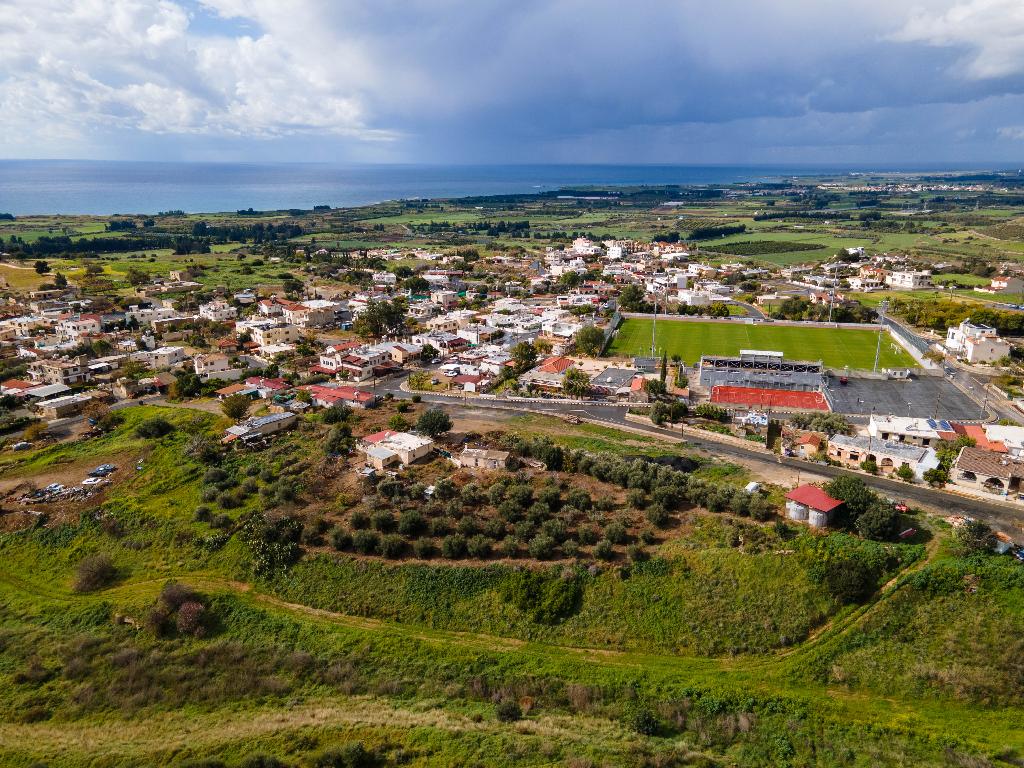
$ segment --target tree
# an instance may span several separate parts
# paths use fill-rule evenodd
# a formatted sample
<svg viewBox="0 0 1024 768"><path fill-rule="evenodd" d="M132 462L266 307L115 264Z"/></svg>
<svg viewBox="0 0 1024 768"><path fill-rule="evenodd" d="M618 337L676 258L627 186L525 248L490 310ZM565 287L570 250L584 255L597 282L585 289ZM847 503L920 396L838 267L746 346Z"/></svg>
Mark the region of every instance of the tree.
<svg viewBox="0 0 1024 768"><path fill-rule="evenodd" d="M377 338L387 335L399 335L404 327L406 308L404 300L400 299L390 301L370 302L364 311L358 315L353 323L353 330L363 338Z"/></svg>
<svg viewBox="0 0 1024 768"><path fill-rule="evenodd" d="M54 276L54 283L55 287L60 288L66 288L68 283L67 279L63 273L57 272Z"/></svg>
<svg viewBox="0 0 1024 768"><path fill-rule="evenodd" d="M410 388L414 390L426 390L430 388L430 375L423 371L416 371L409 376L408 383Z"/></svg>
<svg viewBox="0 0 1024 768"><path fill-rule="evenodd" d="M433 438L434 438L450 430L453 426L451 418L443 411L438 408L434 408L426 411L421 415L417 422L417 430Z"/></svg>
<svg viewBox="0 0 1024 768"><path fill-rule="evenodd" d="M514 366L514 371L516 375L520 375L536 366L538 357L538 352L536 347L530 342L522 342L513 346L510 352Z"/></svg>
<svg viewBox="0 0 1024 768"><path fill-rule="evenodd" d="M664 391L665 386L667 378L668 364L667 352L663 352L661 364L660 375L660 382Z"/></svg>
<svg viewBox="0 0 1024 768"><path fill-rule="evenodd" d="M904 463L896 470L895 474L902 480L906 482L913 482L915 478L914 472L913 471L908 464Z"/></svg>
<svg viewBox="0 0 1024 768"><path fill-rule="evenodd" d="M240 394L236 394L225 398L221 402L221 408L223 413L230 418L237 421L245 417L248 412L251 402L249 398Z"/></svg>
<svg viewBox="0 0 1024 768"><path fill-rule="evenodd" d="M639 285L627 285L621 292L619 296L619 306L626 311L637 312L642 312L648 309L644 291Z"/></svg>
<svg viewBox="0 0 1024 768"><path fill-rule="evenodd" d="M991 528L983 522L973 520L967 522L955 530L954 538L959 552L964 555L970 555L990 551L996 542L996 538Z"/></svg>
<svg viewBox="0 0 1024 768"><path fill-rule="evenodd" d="M22 434L22 439L28 442L33 442L38 440L44 436L47 432L47 423L40 421L38 421L26 427Z"/></svg>
<svg viewBox="0 0 1024 768"><path fill-rule="evenodd" d="M428 361L438 358L440 354L437 349L428 343L423 345L421 351L421 359Z"/></svg>
<svg viewBox="0 0 1024 768"><path fill-rule="evenodd" d="M574 367L567 369L563 377L563 392L570 397L582 398L588 394L590 387L590 377L579 368Z"/></svg>
<svg viewBox="0 0 1024 768"><path fill-rule="evenodd" d="M41 275L49 272L50 268L47 262L42 260L39 260L34 263L34 268L37 273Z"/></svg>
<svg viewBox="0 0 1024 768"><path fill-rule="evenodd" d="M862 537L878 541L887 541L893 539L897 532L898 515L892 505L883 502L879 502L874 504L857 518L855 525L857 531Z"/></svg>
<svg viewBox="0 0 1024 768"><path fill-rule="evenodd" d="M862 478L845 474L834 479L824 486L824 490L828 495L845 503L846 513L850 520L854 521L876 503L877 495L867 487Z"/></svg>
<svg viewBox="0 0 1024 768"><path fill-rule="evenodd" d="M591 357L597 357L600 353L603 346L604 339L604 335L603 331L595 326L588 325L578 331L575 337L575 345L578 352Z"/></svg>
<svg viewBox="0 0 1024 768"><path fill-rule="evenodd" d="M409 430L410 425L409 421L400 414L395 414L390 417L388 424L388 428L394 431L403 432Z"/></svg>

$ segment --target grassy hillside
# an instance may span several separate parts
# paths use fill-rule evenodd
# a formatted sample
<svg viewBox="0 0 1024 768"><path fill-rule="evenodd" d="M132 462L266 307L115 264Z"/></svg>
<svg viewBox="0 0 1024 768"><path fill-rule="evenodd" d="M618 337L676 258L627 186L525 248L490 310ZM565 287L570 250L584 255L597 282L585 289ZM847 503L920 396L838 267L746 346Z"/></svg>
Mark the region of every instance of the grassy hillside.
<svg viewBox="0 0 1024 768"><path fill-rule="evenodd" d="M312 422L261 453L229 454L212 466L201 448L219 433L218 417L182 409L132 408L110 436L2 457L4 482L62 472L69 480L104 460L119 458L114 484L83 508L51 508L40 518L5 500L0 550L0 763L7 765L91 766L536 765L1014 765L1024 753L1019 662L1024 590L1016 563L998 557L961 558L944 548L942 530L930 545L884 545L843 534L819 536L784 526L683 504L649 546L650 559L559 557L555 563L493 556L487 561L367 557L301 537L295 564L283 560L256 578L253 567L268 560L244 522L254 512L271 521L350 518L361 503L351 489L341 495L319 443L328 427ZM861 597L840 596L825 573L843 571L867 563L872 583ZM611 496L610 521L622 510L618 486L564 470L570 489ZM139 438L137 426L160 416L175 428L163 438ZM87 565L108 554L112 568L89 583ZM352 421L357 432L387 414ZM486 520L491 506L481 501L471 514ZM258 539L280 556L282 539ZM420 480L442 467L417 467ZM476 480L486 489L498 475ZM615 434L581 438L615 441Z"/></svg>

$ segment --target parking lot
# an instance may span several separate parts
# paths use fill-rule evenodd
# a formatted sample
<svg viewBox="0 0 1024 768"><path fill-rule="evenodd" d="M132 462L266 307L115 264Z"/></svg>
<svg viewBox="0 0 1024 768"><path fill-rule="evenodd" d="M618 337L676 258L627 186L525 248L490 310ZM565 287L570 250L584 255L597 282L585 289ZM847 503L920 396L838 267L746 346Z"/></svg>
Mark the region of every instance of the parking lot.
<svg viewBox="0 0 1024 768"><path fill-rule="evenodd" d="M928 418L939 418L968 421L981 419L981 407L943 377L916 376L908 381L849 378L848 384L842 386L837 378L832 378L828 388L836 412L849 415L869 415L872 411L876 414Z"/></svg>

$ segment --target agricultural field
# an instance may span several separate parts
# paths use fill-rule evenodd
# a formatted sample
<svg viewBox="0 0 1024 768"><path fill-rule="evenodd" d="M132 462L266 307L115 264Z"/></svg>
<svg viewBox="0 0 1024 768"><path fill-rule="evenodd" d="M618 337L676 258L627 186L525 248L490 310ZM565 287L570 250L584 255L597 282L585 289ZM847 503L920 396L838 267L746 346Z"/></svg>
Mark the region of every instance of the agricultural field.
<svg viewBox="0 0 1024 768"><path fill-rule="evenodd" d="M657 321L655 341L657 354L679 355L690 366L697 362L702 354L737 355L741 349L752 349L782 351L789 360L821 360L829 368L872 369L879 334L874 330L818 328L760 323L752 324L733 322L693 322L664 318ZM628 318L622 322L608 351L611 356L637 356L650 354L652 323L650 319ZM878 364L882 368L915 367L917 362L901 347L895 347L891 337L884 335Z"/></svg>

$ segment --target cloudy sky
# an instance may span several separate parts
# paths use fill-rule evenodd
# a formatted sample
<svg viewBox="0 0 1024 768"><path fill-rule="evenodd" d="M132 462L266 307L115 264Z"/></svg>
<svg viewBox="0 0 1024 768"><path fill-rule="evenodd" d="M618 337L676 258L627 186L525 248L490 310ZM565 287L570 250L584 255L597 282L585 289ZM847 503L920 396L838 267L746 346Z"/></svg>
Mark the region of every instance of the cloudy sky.
<svg viewBox="0 0 1024 768"><path fill-rule="evenodd" d="M0 0L0 158L295 160L387 162L838 163L1016 162L1024 156L1024 2L1018 0L289 0Z"/></svg>

